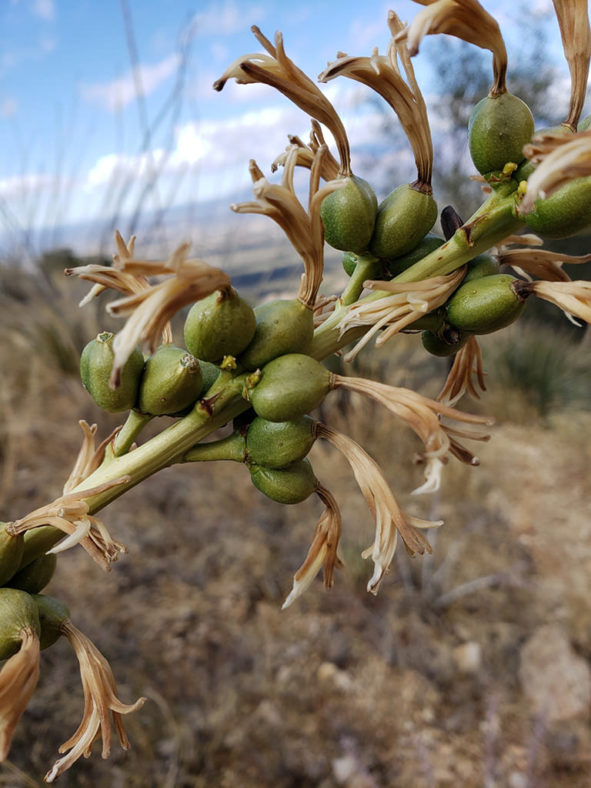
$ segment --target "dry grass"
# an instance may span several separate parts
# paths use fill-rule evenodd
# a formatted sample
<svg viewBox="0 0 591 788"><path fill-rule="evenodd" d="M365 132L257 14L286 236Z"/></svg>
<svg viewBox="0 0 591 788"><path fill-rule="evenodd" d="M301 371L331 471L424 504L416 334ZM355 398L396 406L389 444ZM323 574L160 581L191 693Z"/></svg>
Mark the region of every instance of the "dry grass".
<svg viewBox="0 0 591 788"><path fill-rule="evenodd" d="M591 739L586 719L564 724L558 732L536 717L524 698L517 678L520 646L541 622L561 621L582 656L591 657L591 619L586 586L591 566L589 413L554 414L550 429L503 422L480 452L482 467L448 466L441 495L418 500L404 494L419 483L422 470L407 461L417 447L412 436L373 405L335 396L324 408L324 418L359 441L380 461L403 505L417 513L445 518L431 559L407 559L402 552L376 599L364 591L371 569L358 555L372 539L372 523L347 465L327 447L314 447L312 458L317 475L335 494L344 510L343 567L329 593L318 582L288 611L279 610L304 555L320 508L315 501L285 508L264 499L252 486L245 468L225 464L171 469L113 504L104 514L112 533L131 550L106 576L78 549L63 555L48 591L69 603L73 620L109 656L125 702L145 694L149 703L126 721L133 749L102 762L98 752L59 779L62 786L189 787L220 786L432 788L436 786L588 786ZM78 418L99 422L103 436L115 423L97 411L77 381L30 341L30 333L3 321L4 341L0 347L4 383L0 405L0 439L3 518L15 518L58 493L79 446ZM43 654L41 684L18 729L8 763L0 768L0 783L14 788L39 785L58 748L79 723L82 701L74 658L62 642ZM422 392L436 394L442 375L440 360L424 362L415 336L374 354L356 374L378 369L383 379L401 386L420 381ZM461 672L454 649L465 643L479 643L483 660L475 673Z"/></svg>

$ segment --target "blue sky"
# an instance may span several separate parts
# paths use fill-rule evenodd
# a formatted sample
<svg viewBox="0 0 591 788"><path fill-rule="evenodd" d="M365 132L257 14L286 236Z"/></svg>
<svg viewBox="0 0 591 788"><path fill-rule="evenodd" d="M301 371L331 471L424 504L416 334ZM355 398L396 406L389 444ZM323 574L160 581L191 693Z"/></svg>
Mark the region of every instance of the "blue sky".
<svg viewBox="0 0 591 788"><path fill-rule="evenodd" d="M115 210L132 210L150 173L159 172L158 186L143 201L146 208L230 196L248 183L247 159L254 156L266 172L272 159L283 149L288 131L307 136L308 122L303 114L266 86L229 86L219 95L210 85L238 55L261 50L248 28L255 22L271 38L276 29L283 30L288 54L308 73L315 76L340 49L351 54L369 54L374 44L385 50L389 36L385 21L388 8L393 6L401 18L409 21L421 8L410 0L389 4L376 0L290 4L273 0L217 0L0 0L0 227L22 228L105 217ZM326 91L346 120L354 148L369 143L380 119L358 105L359 87L343 80L328 84ZM560 43L557 24L549 15L551 52L564 81L567 77L566 63L560 63ZM503 22L510 21L511 2L491 0L483 4ZM427 83L426 94L435 88L427 67L428 45L426 41L415 66ZM171 100L186 46L186 70L180 100ZM527 5L537 13L549 12L551 0L533 0ZM522 31L509 29L507 45L517 51ZM127 10L134 38L130 45L124 19ZM136 86L141 85L143 100L136 102Z"/></svg>

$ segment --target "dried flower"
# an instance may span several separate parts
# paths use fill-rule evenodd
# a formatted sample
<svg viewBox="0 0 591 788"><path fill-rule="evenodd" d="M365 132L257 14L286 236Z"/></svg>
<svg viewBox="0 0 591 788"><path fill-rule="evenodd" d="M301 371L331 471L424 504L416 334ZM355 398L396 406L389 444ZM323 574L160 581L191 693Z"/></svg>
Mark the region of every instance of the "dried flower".
<svg viewBox="0 0 591 788"><path fill-rule="evenodd" d="M382 296L378 299L360 301L351 306L340 322L340 332L342 337L349 329L359 326L372 326L345 357L346 362L352 360L374 335L383 330L376 340L376 346L381 345L425 314L432 311L445 303L458 286L465 274L465 266L447 275L410 283L375 281L365 281L364 286L370 289L391 294Z"/></svg>
<svg viewBox="0 0 591 788"><path fill-rule="evenodd" d="M304 262L304 271L297 297L308 306L314 306L323 275L324 257L324 232L320 211L321 202L327 195L346 184L344 179L334 180L319 189L319 181L323 158L328 152L325 146L321 146L314 154L314 162L310 171L310 179L308 213L302 206L296 194L293 179L298 156L298 149L293 147L288 150L285 160L284 169L280 185L269 183L254 160L250 162L250 170L256 202L249 202L231 205L232 210L238 213L256 213L266 215L278 223Z"/></svg>
<svg viewBox="0 0 591 788"><path fill-rule="evenodd" d="M343 53L337 53L337 60L331 63L319 76L320 81L325 82L342 75L369 86L382 96L397 114L413 150L417 171L417 181L411 186L430 195L433 159L433 149L425 102L414 75L414 70L405 49L397 45L395 39L391 39L387 56L380 55L375 47L371 57L350 57ZM394 12L389 11L388 22L393 38L404 28ZM400 57L407 77L407 83L402 77L398 63Z"/></svg>
<svg viewBox="0 0 591 788"><path fill-rule="evenodd" d="M124 270L148 276L168 275L167 279L129 296L110 303L106 309L111 315L128 317L126 324L113 341L114 359L110 383L115 388L118 384L122 367L139 343L148 353L153 353L160 342L170 319L183 307L209 295L216 290L230 287L230 279L224 272L200 260L186 258L191 244L185 243L178 247L166 262L155 262L131 260L126 262Z"/></svg>
<svg viewBox="0 0 591 788"><path fill-rule="evenodd" d="M353 440L322 423L318 422L315 426L316 436L327 440L343 453L350 464L361 491L376 521L376 532L373 545L362 553L363 558L371 556L375 567L374 572L367 586L369 592L376 594L383 576L388 570L395 552L398 531L410 555L431 552L431 547L418 529L441 526L442 521L427 521L404 514L398 505L377 463Z"/></svg>
<svg viewBox="0 0 591 788"><path fill-rule="evenodd" d="M339 177L351 177L349 142L343 124L334 108L315 83L288 58L285 52L282 34L278 31L275 36L275 46L264 36L258 27L252 25L251 30L259 42L269 54L248 54L237 59L213 85L214 89L220 91L229 79L234 78L239 84L258 83L267 84L275 88L308 114L328 127L335 139L341 163Z"/></svg>
<svg viewBox="0 0 591 788"><path fill-rule="evenodd" d="M541 249L513 249L499 252L497 257L500 265L510 266L520 273L526 276L531 275L547 281L562 281L567 282L572 280L568 274L562 270L562 264L583 264L591 261L591 254L579 256L564 254Z"/></svg>
<svg viewBox="0 0 591 788"><path fill-rule="evenodd" d="M535 163L541 162L527 182L527 191L517 211L524 217L535 208L535 201L539 196L543 199L574 179L591 175L591 130L571 135L548 134L536 136L531 144L524 147L524 155Z"/></svg>
<svg viewBox="0 0 591 788"><path fill-rule="evenodd" d="M425 474L428 484L419 489L420 492L432 491L439 486L438 480L442 462L446 463L450 454L468 464L479 465L478 459L456 440L456 436L476 440L489 440L489 435L482 427L492 425L493 420L488 417L470 414L457 410L437 401L425 397L409 389L395 387L362 378L334 375L333 388L342 387L366 395L383 405L392 413L406 422L421 439L425 447L426 470ZM457 422L475 425L473 430L467 431L458 429ZM453 421L449 426L442 421L442 416Z"/></svg>
<svg viewBox="0 0 591 788"><path fill-rule="evenodd" d="M569 318L573 316L591 324L591 282L578 280L574 281L546 282L548 281L520 282L520 291L525 295L533 294L552 303L562 309Z"/></svg>
<svg viewBox="0 0 591 788"><path fill-rule="evenodd" d="M295 147L297 155L295 165L311 169L316 159L316 154L323 145L327 150L323 155L320 168L320 177L327 182L339 178L339 163L328 150L321 128L317 121L312 120L312 130L310 136L310 141L307 146L297 135L288 135L290 144L283 153L276 157L271 166L271 171L275 172L279 166L284 166L291 150Z"/></svg>
<svg viewBox="0 0 591 788"><path fill-rule="evenodd" d="M589 69L589 64L591 53L591 33L588 15L587 0L552 0L559 23L564 52L569 66L571 81L571 93L569 113L564 125L570 127L572 131L576 131L578 123L585 99Z"/></svg>
<svg viewBox="0 0 591 788"><path fill-rule="evenodd" d="M112 433L95 448L95 443L94 438L96 434L97 428L96 424L89 426L85 420L80 420L79 424L83 432L83 441L73 468L63 488L64 495L72 491L83 481L100 466L104 458L106 449L109 444L118 432L120 428L115 429Z"/></svg>
<svg viewBox="0 0 591 788"><path fill-rule="evenodd" d="M117 559L119 554L127 551L124 545L112 539L104 524L97 518L89 514L90 507L86 499L129 481L130 476L123 476L94 487L65 494L52 502L35 510L19 520L9 523L6 527L7 534L16 535L40 526L50 525L69 535L48 552L57 553L79 544L84 548L94 561L107 571L110 569L110 564Z"/></svg>
<svg viewBox="0 0 591 788"><path fill-rule="evenodd" d="M84 712L82 720L76 732L58 748L60 753L69 752L56 761L45 777L46 782L51 783L82 756L86 757L90 755L93 743L99 735L102 739L102 758L109 758L111 742L111 715L122 749L127 750L130 745L122 724L121 715L130 713L139 709L145 703L145 698L141 698L131 705L124 704L118 699L115 681L109 663L93 643L68 620L61 625L60 630L73 647L79 662L80 674L84 692Z"/></svg>
<svg viewBox="0 0 591 788"><path fill-rule="evenodd" d="M292 589L281 609L285 609L306 591L322 566L324 567L324 585L328 588L332 586L333 580L334 568L342 565L337 555L337 550L340 537L342 522L341 514L337 503L331 493L320 484L315 491L326 506L317 523L313 540L305 560L294 576Z"/></svg>
<svg viewBox="0 0 591 788"><path fill-rule="evenodd" d="M113 266L94 264L65 269L65 275L70 276L74 275L84 280L95 282L94 286L79 304L81 308L101 293L108 289L113 289L126 295L136 293L149 287L149 282L146 277L138 274L131 273L125 270L125 264L133 259L136 236L132 236L127 245L118 231L115 231L115 240L118 251L113 257Z"/></svg>
<svg viewBox="0 0 591 788"><path fill-rule="evenodd" d="M471 336L465 345L457 353L443 388L439 394L437 400L450 406L454 405L467 392L476 399L480 398L479 390L486 391L480 346L475 336Z"/></svg>
<svg viewBox="0 0 591 788"><path fill-rule="evenodd" d="M493 57L494 82L489 95L496 95L506 92L505 81L507 66L507 53L499 27L496 21L477 0L414 0L428 7L418 13L411 25L398 34L397 41L406 41L410 54L414 56L418 53L420 44L425 35L442 33L452 35L477 46L492 51Z"/></svg>
<svg viewBox="0 0 591 788"><path fill-rule="evenodd" d="M39 660L40 648L39 637L32 627L26 625L20 633L21 645L18 652L6 661L0 672L0 761L4 761L8 754L11 744L14 731L37 685L39 674Z"/></svg>

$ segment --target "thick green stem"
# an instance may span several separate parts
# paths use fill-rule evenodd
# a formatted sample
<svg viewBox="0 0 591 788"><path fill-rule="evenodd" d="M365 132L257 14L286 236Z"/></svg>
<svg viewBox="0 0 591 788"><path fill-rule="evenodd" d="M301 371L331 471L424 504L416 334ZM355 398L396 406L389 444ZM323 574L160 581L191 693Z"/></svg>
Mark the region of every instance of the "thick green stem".
<svg viewBox="0 0 591 788"><path fill-rule="evenodd" d="M372 256L359 256L358 261L347 285L340 298L340 302L343 306L347 306L357 301L364 287L364 282L368 279L372 279L376 277L380 268L380 263L378 259Z"/></svg>
<svg viewBox="0 0 591 788"><path fill-rule="evenodd" d="M109 463L102 465L76 488L76 492L95 487L122 477L130 477L125 482L86 499L91 513L95 513L129 489L159 470L182 460L187 451L204 438L249 407L248 403L242 397L246 375L233 376L229 373L222 373L208 394L208 398L200 401L189 414L129 453L112 459Z"/></svg>
<svg viewBox="0 0 591 788"><path fill-rule="evenodd" d="M126 421L114 439L111 448L112 456L117 457L127 453L135 440L145 425L152 420L153 416L148 414L144 414L134 409L132 409L129 413Z"/></svg>
<svg viewBox="0 0 591 788"><path fill-rule="evenodd" d="M187 452L182 459L183 462L220 461L234 461L242 463L246 460L246 446L245 437L239 432L235 432L230 435L220 440L204 443L200 443Z"/></svg>

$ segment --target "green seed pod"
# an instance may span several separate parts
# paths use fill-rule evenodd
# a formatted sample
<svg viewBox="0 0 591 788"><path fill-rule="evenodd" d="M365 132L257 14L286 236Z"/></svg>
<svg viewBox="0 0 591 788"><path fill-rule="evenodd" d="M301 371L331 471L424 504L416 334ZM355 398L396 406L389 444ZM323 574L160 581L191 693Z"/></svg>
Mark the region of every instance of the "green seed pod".
<svg viewBox="0 0 591 788"><path fill-rule="evenodd" d="M444 239L432 233L427 233L411 251L398 257L388 260L388 266L391 276L396 276L408 268L439 247L444 243Z"/></svg>
<svg viewBox="0 0 591 788"><path fill-rule="evenodd" d="M463 331L481 334L494 332L514 322L522 312L525 305L524 297L517 295L512 285L520 280L504 273L475 280L461 286L450 299L447 306L447 320L454 327Z"/></svg>
<svg viewBox="0 0 591 788"><path fill-rule="evenodd" d="M500 266L497 260L493 256L483 253L472 259L467 265L467 272L462 282L462 284L484 277L499 274Z"/></svg>
<svg viewBox="0 0 591 788"><path fill-rule="evenodd" d="M46 595L34 594L32 598L37 607L39 617L41 634L40 637L40 646L42 650L54 644L62 634L61 627L64 623L70 619L70 612L65 604L53 597Z"/></svg>
<svg viewBox="0 0 591 788"><path fill-rule="evenodd" d="M314 420L307 416L303 416L293 421L274 422L258 417L253 420L248 429L246 440L246 447L249 460L255 464L269 468L284 468L292 463L302 459L307 455L315 441L314 428Z"/></svg>
<svg viewBox="0 0 591 788"><path fill-rule="evenodd" d="M7 583L14 574L18 571L23 554L24 548L24 538L23 534L14 536L6 532L6 523L0 523L0 585Z"/></svg>
<svg viewBox="0 0 591 788"><path fill-rule="evenodd" d="M200 360L199 364L202 376L202 383L201 390L198 397L202 397L211 387L219 377L220 371L219 367L212 363Z"/></svg>
<svg viewBox="0 0 591 788"><path fill-rule="evenodd" d="M261 378L249 395L250 401L257 415L270 421L278 422L293 421L319 406L330 389L331 373L319 362L309 356L301 354L288 354L275 359L263 368Z"/></svg>
<svg viewBox="0 0 591 788"><path fill-rule="evenodd" d="M532 212L522 217L529 228L535 232L549 238L561 238L573 235L591 225L591 177L582 177L569 182L552 194L544 199L537 198Z"/></svg>
<svg viewBox="0 0 591 788"><path fill-rule="evenodd" d="M579 132L584 131L588 131L591 127L591 115L588 115L580 121L578 125L577 129Z"/></svg>
<svg viewBox="0 0 591 788"><path fill-rule="evenodd" d="M281 469L267 468L254 465L250 467L251 479L255 487L272 500L284 504L296 504L305 500L316 490L318 483L311 465L306 458Z"/></svg>
<svg viewBox="0 0 591 788"><path fill-rule="evenodd" d="M22 590L32 594L36 594L46 587L52 578L57 564L57 556L54 554L46 554L36 559L13 576L10 581L10 587Z"/></svg>
<svg viewBox="0 0 591 788"><path fill-rule="evenodd" d="M418 319L408 326L408 329L413 331L422 330L438 333L442 327L446 316L445 309L444 307L440 307L418 318Z"/></svg>
<svg viewBox="0 0 591 788"><path fill-rule="evenodd" d="M253 370L260 368L273 359L287 353L305 352L312 340L314 330L313 311L298 300L277 300L260 305L255 308L256 328L254 336L250 344L237 361L246 368Z"/></svg>
<svg viewBox="0 0 591 788"><path fill-rule="evenodd" d="M193 305L185 321L184 332L185 343L188 349L196 358L211 362L221 361L226 355L237 356L248 346L255 332L256 319L252 308L231 288L216 291Z"/></svg>
<svg viewBox="0 0 591 788"><path fill-rule="evenodd" d="M422 343L425 349L431 354L440 357L448 357L454 355L466 344L471 334L447 326L445 330L440 333L436 333L431 331L423 331L421 335Z"/></svg>
<svg viewBox="0 0 591 788"><path fill-rule="evenodd" d="M158 416L175 414L195 403L202 389L202 378L199 362L191 354L180 348L169 345L162 345L146 363L139 389L138 406L142 413Z"/></svg>
<svg viewBox="0 0 591 788"><path fill-rule="evenodd" d="M12 588L2 587L0 591L0 660L5 660L14 654L19 650L21 642L21 632L26 627L31 627L39 636L40 630L39 617L36 605L32 597L26 592Z"/></svg>
<svg viewBox="0 0 591 788"><path fill-rule="evenodd" d="M379 206L374 231L370 245L370 251L378 257L392 259L412 251L431 228L437 219L437 205L431 194L427 194L414 188L410 185L405 184L396 188Z"/></svg>
<svg viewBox="0 0 591 788"><path fill-rule="evenodd" d="M40 526L24 533L24 547L22 557L18 569L19 571L30 564L36 559L42 556L64 538L65 534L57 528L49 526Z"/></svg>
<svg viewBox="0 0 591 788"><path fill-rule="evenodd" d="M80 362L80 369L82 382L98 406L109 413L117 413L129 410L135 406L139 384L144 365L144 359L142 354L138 349L134 350L121 371L120 384L115 390L109 386L109 379L113 363L114 354L112 345L114 335L109 332L101 332L97 337L86 345L82 352Z"/></svg>
<svg viewBox="0 0 591 788"><path fill-rule="evenodd" d="M347 181L346 185L336 190L323 199L320 210L325 232L325 241L334 248L345 251L362 252L366 250L373 233L377 209L377 199L370 185L364 180L352 175Z"/></svg>
<svg viewBox="0 0 591 788"><path fill-rule="evenodd" d="M506 92L495 96L487 96L477 103L469 119L468 132L470 153L476 169L483 175L496 170L502 170L508 162L520 163L524 158L522 148L530 141L534 131L534 120L531 112L523 101L510 93Z"/></svg>

